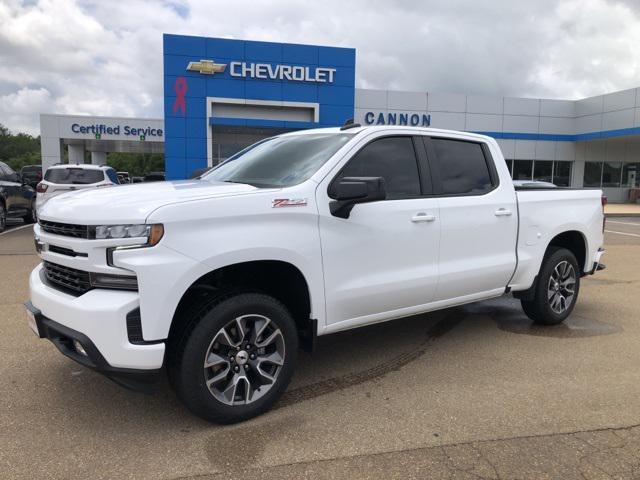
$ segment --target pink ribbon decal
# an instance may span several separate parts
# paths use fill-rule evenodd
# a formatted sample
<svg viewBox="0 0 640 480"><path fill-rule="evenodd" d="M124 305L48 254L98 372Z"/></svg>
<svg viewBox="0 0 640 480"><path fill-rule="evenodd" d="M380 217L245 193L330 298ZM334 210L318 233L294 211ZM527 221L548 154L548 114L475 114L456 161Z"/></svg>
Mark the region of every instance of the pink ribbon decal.
<svg viewBox="0 0 640 480"><path fill-rule="evenodd" d="M186 105L185 96L188 90L187 80L183 77L178 77L175 82L174 86L174 90L177 96L174 102L173 107L173 115L179 110L181 110L183 115L186 115Z"/></svg>

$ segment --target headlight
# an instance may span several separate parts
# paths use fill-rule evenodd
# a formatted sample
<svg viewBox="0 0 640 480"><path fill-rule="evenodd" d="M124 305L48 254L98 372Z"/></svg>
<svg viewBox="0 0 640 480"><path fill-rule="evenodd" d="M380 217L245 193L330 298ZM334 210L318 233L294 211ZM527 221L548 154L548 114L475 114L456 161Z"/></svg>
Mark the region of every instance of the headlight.
<svg viewBox="0 0 640 480"><path fill-rule="evenodd" d="M163 224L157 224L147 225L145 224L139 224L135 225L101 225L93 227L94 239L113 239L136 238L146 238L145 246L152 246L157 244L161 239L164 233Z"/></svg>
<svg viewBox="0 0 640 480"><path fill-rule="evenodd" d="M90 281L92 286L98 288L124 289L125 290L138 290L137 276L117 275L111 274L93 273L90 273Z"/></svg>

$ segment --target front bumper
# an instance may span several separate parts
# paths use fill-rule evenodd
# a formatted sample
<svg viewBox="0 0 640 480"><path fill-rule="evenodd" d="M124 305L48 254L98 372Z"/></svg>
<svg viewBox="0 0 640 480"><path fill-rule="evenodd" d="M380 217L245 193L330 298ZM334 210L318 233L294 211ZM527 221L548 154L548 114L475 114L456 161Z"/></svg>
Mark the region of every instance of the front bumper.
<svg viewBox="0 0 640 480"><path fill-rule="evenodd" d="M69 328L46 317L29 301L24 305L32 315L35 321L37 332L35 332L39 337L49 339L58 349L62 354L84 366L103 374L118 384L129 389L145 393L151 393L159 379L161 369L145 370L111 367L92 341L86 335ZM79 342L86 354L81 354L76 348L73 342Z"/></svg>
<svg viewBox="0 0 640 480"><path fill-rule="evenodd" d="M139 297L137 292L101 289L95 289L77 297L70 295L48 285L41 272L43 267L40 265L32 271L29 282L31 294L30 306L40 319L39 328L42 323L41 337L50 339L66 355L84 365L102 372L113 378L119 373L136 375L149 374L153 377L163 365L165 346L164 342L147 342L132 344L129 340L126 322L126 315L139 307ZM78 359L79 354L73 349L72 342L76 338L85 348L89 356ZM72 346L72 352L62 348L67 344Z"/></svg>

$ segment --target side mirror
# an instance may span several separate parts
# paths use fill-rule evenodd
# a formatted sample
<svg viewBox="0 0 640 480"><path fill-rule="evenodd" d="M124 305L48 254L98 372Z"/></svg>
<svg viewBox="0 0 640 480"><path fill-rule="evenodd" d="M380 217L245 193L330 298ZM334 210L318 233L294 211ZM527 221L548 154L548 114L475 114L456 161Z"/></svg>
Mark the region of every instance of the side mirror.
<svg viewBox="0 0 640 480"><path fill-rule="evenodd" d="M334 200L329 205L331 214L340 218L348 218L352 209L356 204L384 200L386 196L385 182L383 177L345 177L339 179L330 186L329 191L329 196Z"/></svg>

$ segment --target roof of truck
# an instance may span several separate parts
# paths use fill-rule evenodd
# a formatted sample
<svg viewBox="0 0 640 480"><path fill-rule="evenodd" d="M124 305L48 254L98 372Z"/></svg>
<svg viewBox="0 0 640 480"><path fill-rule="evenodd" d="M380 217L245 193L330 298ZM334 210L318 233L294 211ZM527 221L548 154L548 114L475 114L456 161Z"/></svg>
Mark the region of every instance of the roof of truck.
<svg viewBox="0 0 640 480"><path fill-rule="evenodd" d="M282 136L311 134L320 132L335 133L350 133L355 134L367 132L386 131L392 132L399 131L406 132L407 130L414 131L418 134L440 136L462 135L467 138L475 138L479 140L494 140L493 138L485 135L475 133L456 130L451 130L426 127L387 125L380 125L362 126L358 124L352 124L355 126L339 127L335 127L301 130L284 134Z"/></svg>

